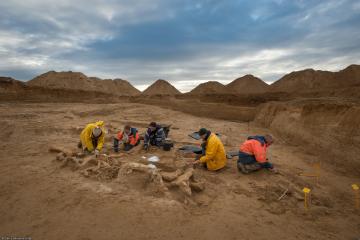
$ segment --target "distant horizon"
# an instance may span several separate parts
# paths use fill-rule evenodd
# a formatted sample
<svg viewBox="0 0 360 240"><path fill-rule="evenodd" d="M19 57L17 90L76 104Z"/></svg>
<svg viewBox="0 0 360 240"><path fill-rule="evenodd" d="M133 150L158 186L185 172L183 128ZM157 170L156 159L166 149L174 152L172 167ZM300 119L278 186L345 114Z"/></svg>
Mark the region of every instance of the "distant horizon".
<svg viewBox="0 0 360 240"><path fill-rule="evenodd" d="M225 83L232 81L234 77L252 74L270 83L289 72L309 68L336 71L354 63L360 64L360 2L352 0L296 0L292 1L276 0L233 0L225 1L203 0L196 1L184 0L155 0L151 1L143 0L134 1L122 0L107 1L89 0L70 1L38 0L24 1L20 0L0 1L2 12L0 16L0 76L8 76L25 81L49 70L83 72L90 76L96 76L102 78L118 78L128 79L140 90L150 85L153 79L161 78L165 79L184 92L201 83L210 80Z"/></svg>

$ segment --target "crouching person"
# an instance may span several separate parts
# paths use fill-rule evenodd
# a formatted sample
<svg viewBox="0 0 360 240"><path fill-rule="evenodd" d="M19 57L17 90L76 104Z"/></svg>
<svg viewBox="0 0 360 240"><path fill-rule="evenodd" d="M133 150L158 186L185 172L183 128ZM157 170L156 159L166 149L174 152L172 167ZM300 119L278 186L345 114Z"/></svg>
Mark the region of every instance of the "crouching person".
<svg viewBox="0 0 360 240"><path fill-rule="evenodd" d="M132 127L128 125L126 125L123 131L118 133L116 137L114 137L114 151L117 152L119 151L119 144L122 143L123 145L123 149L124 151L128 151L132 149L133 147L137 146L140 142L139 134L137 129Z"/></svg>
<svg viewBox="0 0 360 240"><path fill-rule="evenodd" d="M267 148L273 143L273 139L271 135L267 135L263 136L252 136L247 139L240 147L239 157L237 165L239 170L240 171L245 174L262 169L263 168L267 169L273 172L277 173L277 171L270 162L267 161L266 154Z"/></svg>
<svg viewBox="0 0 360 240"><path fill-rule="evenodd" d="M99 154L103 147L105 137L105 133L103 128L104 124L104 122L102 121L98 121L98 122L87 124L85 128L82 131L80 135L80 142L78 146L88 153L92 153L94 152L96 156L99 155Z"/></svg>
<svg viewBox="0 0 360 240"><path fill-rule="evenodd" d="M197 164L202 163L209 170L214 171L219 170L225 167L227 161L225 151L223 144L216 134L212 133L208 130L204 128L202 128L198 131L200 136L203 141L202 147L203 151L203 153L199 160L195 160L194 164Z"/></svg>
<svg viewBox="0 0 360 240"><path fill-rule="evenodd" d="M162 146L165 140L166 136L163 128L159 125L154 122L151 122L145 134L144 139L144 150L148 150L150 145L160 147Z"/></svg>

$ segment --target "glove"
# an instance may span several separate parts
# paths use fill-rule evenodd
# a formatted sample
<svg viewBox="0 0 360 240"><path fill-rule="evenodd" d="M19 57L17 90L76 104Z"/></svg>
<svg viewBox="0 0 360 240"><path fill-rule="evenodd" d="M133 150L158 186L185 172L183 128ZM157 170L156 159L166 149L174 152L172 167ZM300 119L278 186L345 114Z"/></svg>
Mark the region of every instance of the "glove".
<svg viewBox="0 0 360 240"><path fill-rule="evenodd" d="M97 148L94 152L96 157L99 156L100 152Z"/></svg>

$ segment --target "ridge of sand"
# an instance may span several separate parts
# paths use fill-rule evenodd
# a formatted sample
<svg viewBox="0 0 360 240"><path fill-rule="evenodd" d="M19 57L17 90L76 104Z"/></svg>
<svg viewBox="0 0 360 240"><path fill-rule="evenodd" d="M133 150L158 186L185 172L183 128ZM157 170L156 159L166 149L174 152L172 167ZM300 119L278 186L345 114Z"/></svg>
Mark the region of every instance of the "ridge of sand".
<svg viewBox="0 0 360 240"><path fill-rule="evenodd" d="M27 85L32 86L36 86L45 88L58 89L68 89L73 90L92 91L101 92L109 94L119 95L124 96L131 96L136 95L141 92L131 85L128 81L120 79L113 79L115 80L108 79L104 80L94 77L88 77L80 72L74 72L70 71L66 72L59 72L51 71L46 73L42 74L27 82Z"/></svg>
<svg viewBox="0 0 360 240"><path fill-rule="evenodd" d="M175 95L180 94L182 93L178 90L172 85L167 81L162 79L159 79L156 81L146 89L142 92L142 95Z"/></svg>
<svg viewBox="0 0 360 240"><path fill-rule="evenodd" d="M270 85L270 90L274 92L294 92L298 91L319 90L328 88L344 88L353 86L360 85L360 65L354 65L349 66L346 68L337 72L324 71L320 70L308 69L297 71L292 72L286 75L277 81Z"/></svg>
<svg viewBox="0 0 360 240"><path fill-rule="evenodd" d="M26 87L25 83L22 82L14 79L10 77L0 77L0 92L17 92L22 90Z"/></svg>
<svg viewBox="0 0 360 240"><path fill-rule="evenodd" d="M248 74L249 75L246 75L236 79L230 83L226 85L226 90L230 93L240 93L244 94L249 93L263 93L267 91L269 87L269 85L259 78L256 77L252 75Z"/></svg>
<svg viewBox="0 0 360 240"><path fill-rule="evenodd" d="M226 89L224 85L216 81L207 81L209 82L202 83L189 92L191 94L224 94L226 93Z"/></svg>

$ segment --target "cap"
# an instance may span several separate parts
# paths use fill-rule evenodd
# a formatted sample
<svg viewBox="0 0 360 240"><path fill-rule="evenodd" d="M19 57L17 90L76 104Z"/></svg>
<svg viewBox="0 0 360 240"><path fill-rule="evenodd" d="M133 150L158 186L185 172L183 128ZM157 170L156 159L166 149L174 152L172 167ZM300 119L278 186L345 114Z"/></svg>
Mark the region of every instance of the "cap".
<svg viewBox="0 0 360 240"><path fill-rule="evenodd" d="M205 128L201 128L198 132L200 136L204 135L209 131Z"/></svg>

